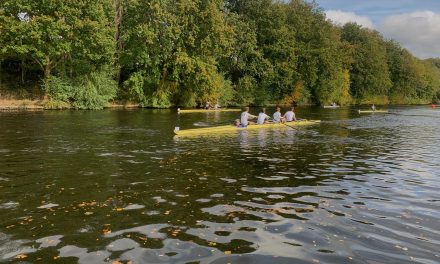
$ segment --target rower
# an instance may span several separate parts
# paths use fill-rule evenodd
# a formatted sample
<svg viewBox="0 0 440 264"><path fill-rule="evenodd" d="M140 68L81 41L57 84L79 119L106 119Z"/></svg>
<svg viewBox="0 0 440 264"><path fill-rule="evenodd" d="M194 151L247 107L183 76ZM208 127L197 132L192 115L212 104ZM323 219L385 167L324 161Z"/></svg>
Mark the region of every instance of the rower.
<svg viewBox="0 0 440 264"><path fill-rule="evenodd" d="M376 108L374 104L371 106L372 111L376 111Z"/></svg>
<svg viewBox="0 0 440 264"><path fill-rule="evenodd" d="M263 124L267 123L267 121L265 121L271 118L266 114L266 109L264 108L262 108L258 116L257 123L258 124L260 125Z"/></svg>
<svg viewBox="0 0 440 264"><path fill-rule="evenodd" d="M286 121L287 122L297 121L294 111L294 107L291 107L290 110L285 113L283 117Z"/></svg>
<svg viewBox="0 0 440 264"><path fill-rule="evenodd" d="M277 106L276 111L273 115L273 122L276 123L281 123L279 122L283 123L285 122L284 118L281 116L280 107L278 107Z"/></svg>
<svg viewBox="0 0 440 264"><path fill-rule="evenodd" d="M248 127L246 126L256 124L253 122L248 120L251 119L257 118L258 117L251 114L249 114L249 107L245 107L243 110L243 112L241 114L240 122L242 127Z"/></svg>

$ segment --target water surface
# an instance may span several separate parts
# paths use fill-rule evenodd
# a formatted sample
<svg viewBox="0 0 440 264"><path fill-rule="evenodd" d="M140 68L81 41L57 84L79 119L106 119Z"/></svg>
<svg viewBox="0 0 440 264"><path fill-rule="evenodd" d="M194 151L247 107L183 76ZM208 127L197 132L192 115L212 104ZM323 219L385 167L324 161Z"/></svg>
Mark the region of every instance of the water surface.
<svg viewBox="0 0 440 264"><path fill-rule="evenodd" d="M182 129L223 124L237 118L238 113L206 113L177 115L173 110L137 110L0 112L0 262L24 261L46 263L58 260L64 263L106 263L114 261L140 263L440 263L440 185L439 181L440 161L440 110L421 107L391 107L390 113L360 115L350 108L335 109L297 108L298 117L324 120L320 125L297 129L287 128L274 130L244 131L227 135L174 139L172 130L176 125Z"/></svg>

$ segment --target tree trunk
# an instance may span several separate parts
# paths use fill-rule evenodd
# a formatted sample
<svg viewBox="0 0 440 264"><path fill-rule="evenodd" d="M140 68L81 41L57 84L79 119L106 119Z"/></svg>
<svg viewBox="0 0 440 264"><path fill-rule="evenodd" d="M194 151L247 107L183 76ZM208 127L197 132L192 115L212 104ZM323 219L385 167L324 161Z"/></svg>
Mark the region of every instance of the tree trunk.
<svg viewBox="0 0 440 264"><path fill-rule="evenodd" d="M121 30L123 14L123 6L122 1L124 0L114 0L115 14L114 23L115 29L115 33L114 38L116 45L115 59L114 63L115 73L115 78L118 84L120 83L121 68L119 64L119 56L122 49Z"/></svg>
<svg viewBox="0 0 440 264"><path fill-rule="evenodd" d="M47 55L46 58L46 63L44 66L44 100L46 100L48 99L48 95L47 90L49 83L49 79L51 75L52 65L53 62L51 60Z"/></svg>
<svg viewBox="0 0 440 264"><path fill-rule="evenodd" d="M22 58L20 62L21 78L21 83L24 84L25 80L25 68L23 60L24 61Z"/></svg>
<svg viewBox="0 0 440 264"><path fill-rule="evenodd" d="M2 61L0 58L0 91L2 88ZM0 97L1 99L1 95L0 93Z"/></svg>

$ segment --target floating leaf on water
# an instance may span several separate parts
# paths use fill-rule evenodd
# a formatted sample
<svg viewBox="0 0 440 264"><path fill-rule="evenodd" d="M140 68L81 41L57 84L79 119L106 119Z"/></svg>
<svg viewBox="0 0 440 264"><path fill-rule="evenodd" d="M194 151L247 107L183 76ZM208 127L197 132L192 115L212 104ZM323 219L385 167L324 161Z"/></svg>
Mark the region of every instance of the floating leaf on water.
<svg viewBox="0 0 440 264"><path fill-rule="evenodd" d="M91 201L93 202L83 202L79 204L78 203L78 207L92 206L96 206L97 204L97 202L95 201Z"/></svg>
<svg viewBox="0 0 440 264"><path fill-rule="evenodd" d="M20 260L27 258L27 255L23 254L19 254L15 256L15 259Z"/></svg>

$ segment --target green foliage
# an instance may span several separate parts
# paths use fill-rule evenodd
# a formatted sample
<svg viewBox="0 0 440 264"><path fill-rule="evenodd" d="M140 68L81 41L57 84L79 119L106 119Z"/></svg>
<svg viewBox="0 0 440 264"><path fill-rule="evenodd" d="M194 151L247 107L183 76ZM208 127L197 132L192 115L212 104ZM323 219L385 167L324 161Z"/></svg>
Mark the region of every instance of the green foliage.
<svg viewBox="0 0 440 264"><path fill-rule="evenodd" d="M256 87L256 83L255 79L250 76L245 76L241 78L240 78L236 87L237 100L237 104L242 105L250 105L254 103L255 99L254 90L255 85Z"/></svg>
<svg viewBox="0 0 440 264"><path fill-rule="evenodd" d="M343 105L351 103L424 103L440 97L440 59L420 60L394 42L385 40L379 33L352 23L339 27L330 23L321 8L314 2L302 0L279 1L267 0L104 0L90 1L2 0L0 4L0 62L12 63L15 67L0 67L0 80L7 68L9 83L26 83L41 79L49 101L47 108L62 108L68 104L80 109L100 109L117 95L138 102L141 106L164 108L178 105L189 107L204 105L207 101L223 105L264 105L269 103L326 104L333 102Z"/></svg>
<svg viewBox="0 0 440 264"><path fill-rule="evenodd" d="M71 104L71 107L78 109L101 109L108 104L109 101L115 98L117 90L117 84L112 78L108 70L102 70L97 72L93 72L88 75L81 76L73 80L51 76L45 84L50 101L47 103L46 108L51 109L70 108L66 106Z"/></svg>
<svg viewBox="0 0 440 264"><path fill-rule="evenodd" d="M398 43L389 40L386 45L388 56L388 63L390 66L390 73L393 86L389 95L391 103L400 104L416 104L427 103L431 101L440 87L438 78L440 75L436 75L436 71L435 64L432 64L428 61L424 62L419 60L413 56L406 50L401 47Z"/></svg>
<svg viewBox="0 0 440 264"><path fill-rule="evenodd" d="M128 80L125 81L124 85L129 95L129 99L139 102L140 106L145 107L166 108L172 106L171 101L173 95L175 90L173 84L165 83L161 85L154 82L154 80L149 79L147 74L143 71L133 72Z"/></svg>
<svg viewBox="0 0 440 264"><path fill-rule="evenodd" d="M128 80L126 80L124 84L125 90L127 90L129 95L129 99L137 101L142 103L146 103L147 98L144 91L144 77L142 76L142 72L136 72L132 74L131 74Z"/></svg>
<svg viewBox="0 0 440 264"><path fill-rule="evenodd" d="M2 0L0 8L0 22L9 30L2 30L0 38L0 58L6 54L15 54L22 61L30 60L40 68L45 82L49 82L49 78L54 74L62 76L68 74L70 78L95 71L101 66L111 64L115 46L113 38L115 30L110 26L112 5L106 0L87 1L83 0L77 1L62 0L58 1L48 1L38 0L34 1L22 0Z"/></svg>
<svg viewBox="0 0 440 264"><path fill-rule="evenodd" d="M161 107L168 107L174 104L193 106L209 101L218 101L225 82L217 67L218 60L227 55L230 47L232 32L230 27L225 22L225 16L221 10L221 1L212 0L198 1L181 0L177 2L161 0L132 0L127 6L127 15L123 23L123 37L125 41L125 48L121 55L121 65L131 71L124 87L129 90L129 94L144 106ZM138 10L144 10L141 14Z"/></svg>
<svg viewBox="0 0 440 264"><path fill-rule="evenodd" d="M109 101L115 98L117 91L117 84L112 78L111 74L105 70L100 70L102 71L92 73L84 78L79 79L74 90L73 97L73 101L72 106L78 109L101 109L108 104Z"/></svg>
<svg viewBox="0 0 440 264"><path fill-rule="evenodd" d="M73 107L68 103L63 101L50 100L44 105L44 109L51 110L56 110L69 109Z"/></svg>
<svg viewBox="0 0 440 264"><path fill-rule="evenodd" d="M342 38L351 44L354 48L352 68L350 72L351 82L351 89L354 99L360 102L364 101L367 97L369 98L377 96L387 95L392 83L390 78L389 69L386 58L387 58L386 50L383 44L382 38L375 32L371 31L353 23L347 23L342 30Z"/></svg>
<svg viewBox="0 0 440 264"><path fill-rule="evenodd" d="M72 84L69 80L62 78L54 76L51 76L46 82L44 87L42 88L46 89L46 91L50 99L54 101L59 101L67 103L71 100L73 100L74 88Z"/></svg>

